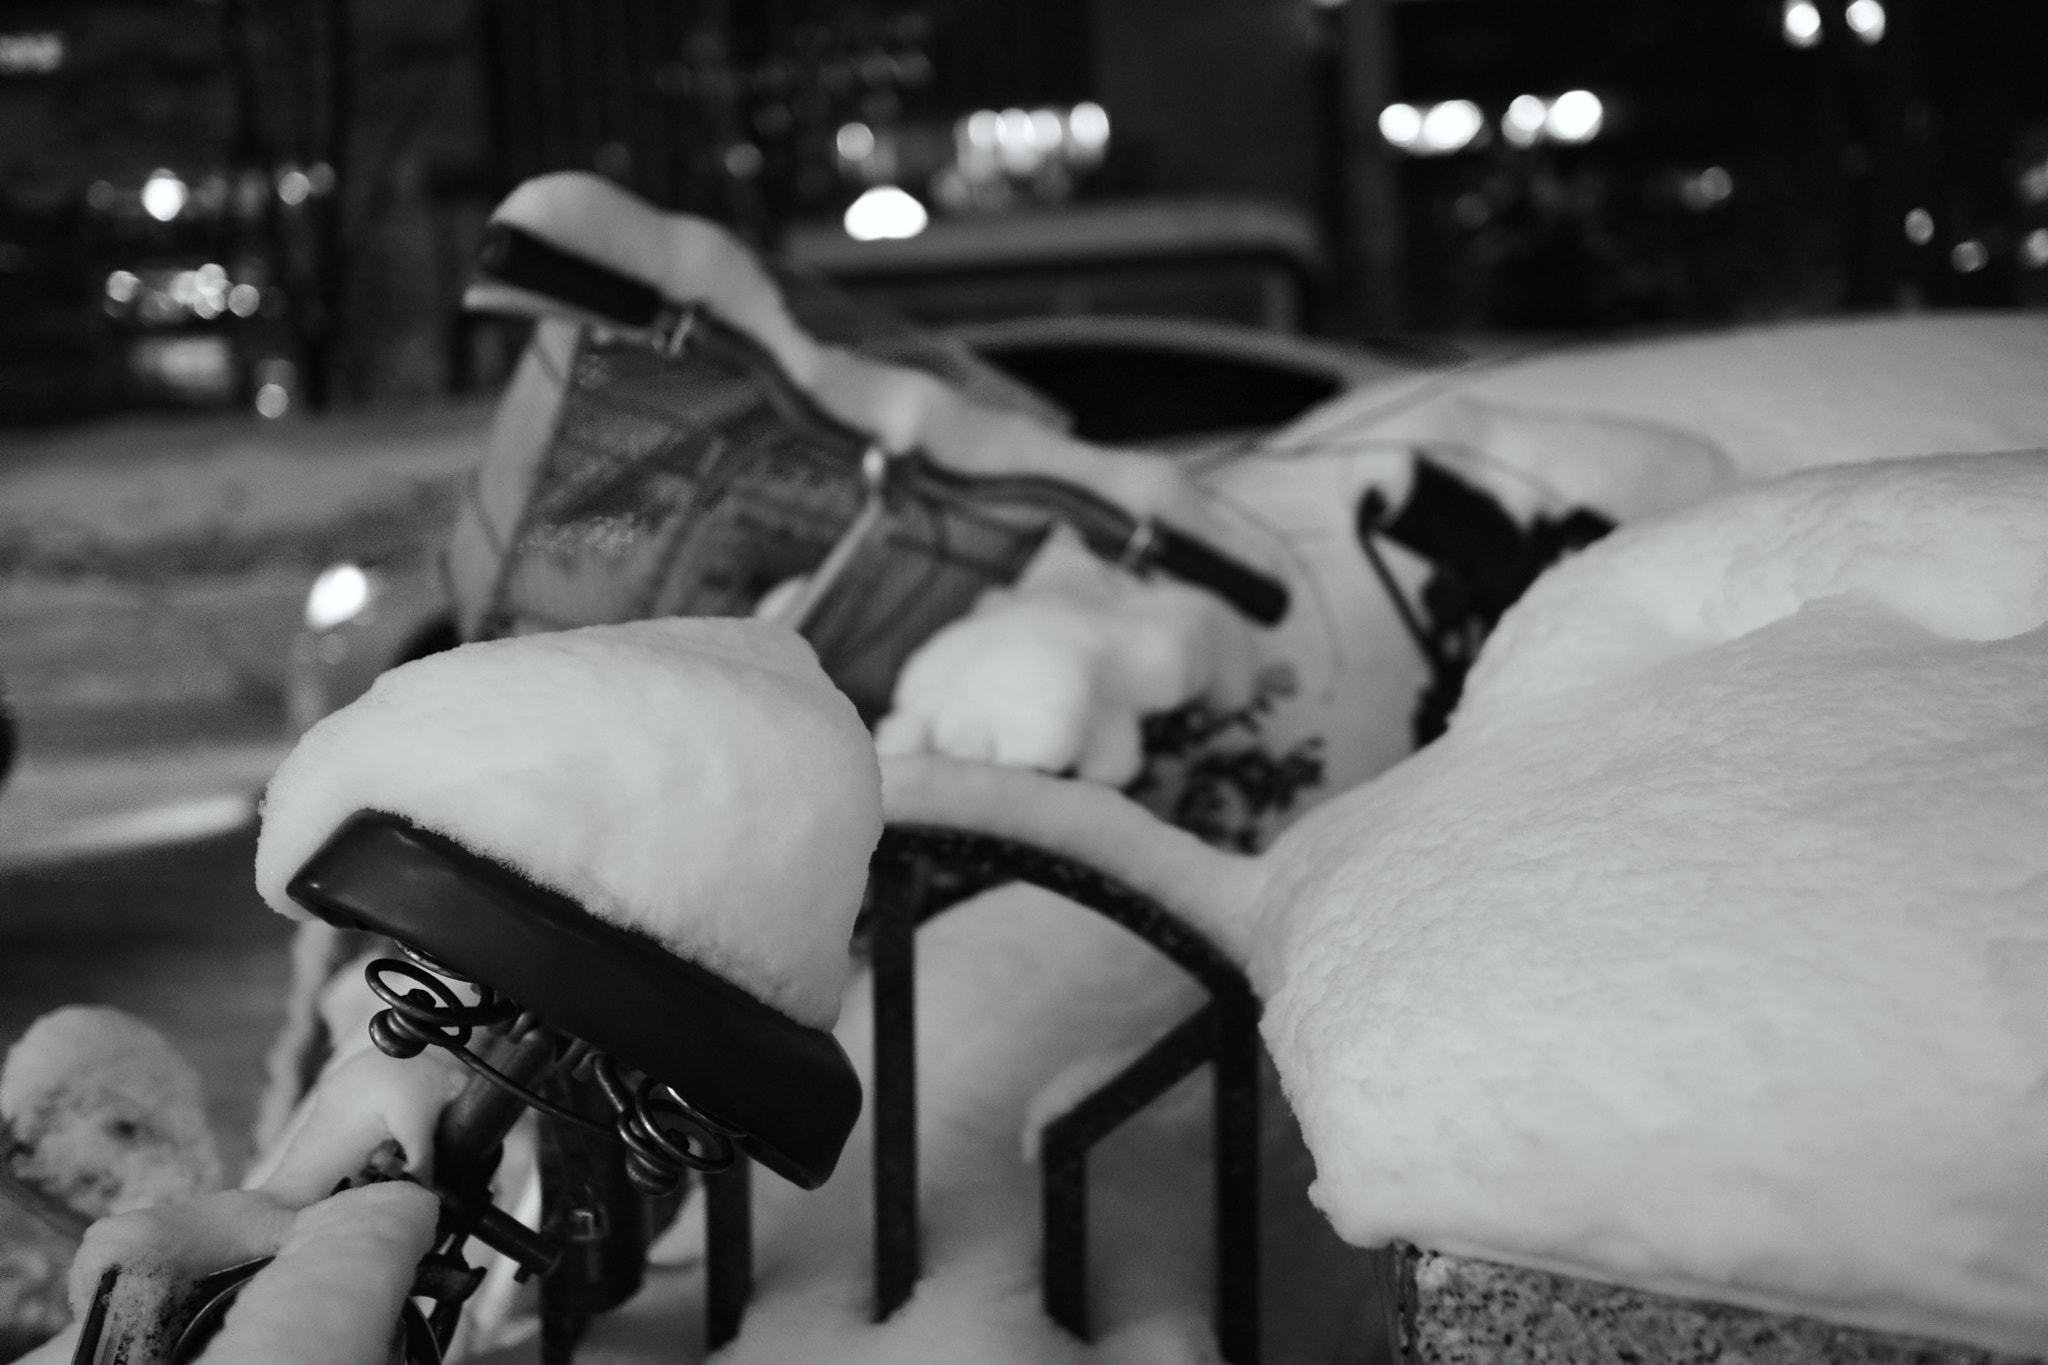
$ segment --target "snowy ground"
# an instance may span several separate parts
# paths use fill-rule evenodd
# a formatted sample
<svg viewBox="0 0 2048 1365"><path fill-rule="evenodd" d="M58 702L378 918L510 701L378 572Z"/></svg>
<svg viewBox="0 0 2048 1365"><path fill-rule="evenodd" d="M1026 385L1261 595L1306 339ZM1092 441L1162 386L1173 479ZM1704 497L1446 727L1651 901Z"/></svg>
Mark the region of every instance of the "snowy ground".
<svg viewBox="0 0 2048 1365"><path fill-rule="evenodd" d="M21 755L0 796L0 1050L45 1012L70 1003L118 1004L158 1028L198 1066L206 1082L209 1119L231 1171L247 1163L265 1050L280 1021L289 926L265 909L252 888L254 798L285 750L282 672L308 584L325 562L437 536L459 476L481 453L486 410L471 408L388 418L268 426L212 419L132 420L0 443L0 678L20 727ZM69 1250L8 1204L0 1203L0 1319L12 1287L60 1272ZM0 1358L11 1358L34 1337L0 1333Z"/></svg>
<svg viewBox="0 0 2048 1365"><path fill-rule="evenodd" d="M0 866L234 828L248 818L247 800L284 750L283 674L307 589L319 568L339 557L371 557L439 538L461 476L482 454L487 408L473 406L390 416L264 426L220 419L132 420L0 443L0 677L21 728L22 762L0 799Z"/></svg>

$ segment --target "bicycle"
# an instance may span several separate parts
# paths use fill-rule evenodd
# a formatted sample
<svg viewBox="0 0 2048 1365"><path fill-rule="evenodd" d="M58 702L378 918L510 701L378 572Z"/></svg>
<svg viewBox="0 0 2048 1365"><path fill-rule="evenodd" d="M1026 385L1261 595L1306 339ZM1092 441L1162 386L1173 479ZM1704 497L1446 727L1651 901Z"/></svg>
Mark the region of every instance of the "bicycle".
<svg viewBox="0 0 2048 1365"><path fill-rule="evenodd" d="M471 1080L436 1122L435 1186L444 1214L413 1288L438 1304L430 1315L403 1308L407 1360L437 1359L480 1279L460 1254L472 1238L541 1279L544 1358L566 1361L587 1321L639 1289L648 1240L673 1211L690 1170L704 1175L710 1236L708 1336L717 1344L736 1333L747 1292L745 1155L806 1189L825 1180L860 1108L858 1081L830 1036L795 1024L717 978L592 925L579 906L398 817L362 811L293 882L293 897L332 924L393 939L401 954L371 963L367 983L383 1003L370 1035L393 1058L440 1048L471 1071ZM1256 1357L1255 1206L1245 1203L1246 1172L1256 1168L1255 1001L1234 961L1152 894L1030 841L930 820L887 836L877 862L872 938L878 995L876 1086L890 1098L877 1171L877 1312L901 1304L918 1275L907 978L916 924L973 892L1006 880L1030 880L1098 910L1146 937L1208 986L1213 1003L1118 1075L1047 1139L1047 1309L1056 1321L1085 1333L1083 1156L1110 1126L1207 1059L1219 1066L1218 1130L1227 1144L1217 1215L1238 1260L1219 1275L1219 1341L1233 1362ZM665 357L693 351L758 382L781 421L859 471L865 499L822 560L768 615L815 639L830 628L856 558L877 549L886 517L910 505L1071 527L1097 553L1134 571L1158 571L1204 587L1262 625L1281 620L1290 604L1287 585L1162 516L1131 511L1100 491L1049 475L961 471L911 444L896 449L832 411L785 370L783 355L706 304L678 305L645 283L501 221L486 240L485 276L538 306L597 318ZM505 1139L527 1108L542 1115L542 1230L526 1227L490 1203L488 1187ZM208 1278L178 1334L175 1359L194 1358L260 1261ZM1359 527L1412 545L1444 488L1425 477L1399 515L1368 503ZM720 1068L646 1040L704 1029L748 1041L740 1063ZM449 931L426 885L443 901L524 938L523 952ZM352 1184L404 1179L402 1154L371 1152ZM106 1323L90 1317L76 1358L92 1361ZM568 984L535 964L573 963ZM480 998L466 1003L450 983L475 982Z"/></svg>
<svg viewBox="0 0 2048 1365"><path fill-rule="evenodd" d="M714 1246L745 1239L745 1167L732 1164L742 1153L804 1188L827 1178L859 1108L859 1085L838 1045L686 962L649 955L645 944L592 929L589 915L443 838L392 817L363 813L293 883L293 897L328 921L393 938L402 954L372 963L367 982L385 1004L371 1027L376 1047L394 1058L442 1048L473 1074L436 1123L434 1184L444 1212L413 1288L439 1305L428 1316L403 1308L406 1360L437 1359L480 1276L461 1260L462 1245L474 1238L543 1280L544 1353L565 1360L585 1321L638 1289L647 1240L690 1171L704 1173ZM1256 621L1275 622L1287 609L1286 585L1162 517L1133 513L1095 490L1045 475L963 473L914 448L895 451L824 409L757 339L706 307L677 307L637 282L501 222L486 245L486 275L603 315L609 327L642 330L662 354L694 347L757 378L785 422L860 465L867 503L780 617L796 629L815 633L850 561L870 543L887 509L912 501L1069 525L1092 547L1134 571L1157 570L1210 589ZM488 1201L488 1182L507 1134L528 1107L543 1115L544 1233L523 1226ZM174 1360L194 1359L263 1261L225 1268L198 1286L172 1348ZM716 1342L736 1332L746 1273L725 1255L712 1266L709 1333ZM433 897L500 926L519 925L529 951L508 952L448 931ZM711 1064L647 1041L704 1029L734 1041L738 1062ZM112 1279L101 1284L74 1358L91 1362L106 1342ZM1235 1001L1235 1057L1244 1055L1250 993L1213 952L1210 968ZM371 1152L353 1184L405 1179L397 1153ZM476 981L477 1001L465 1003L448 981ZM1177 1076L1202 1057L1181 1039ZM574 962L567 985L553 969Z"/></svg>

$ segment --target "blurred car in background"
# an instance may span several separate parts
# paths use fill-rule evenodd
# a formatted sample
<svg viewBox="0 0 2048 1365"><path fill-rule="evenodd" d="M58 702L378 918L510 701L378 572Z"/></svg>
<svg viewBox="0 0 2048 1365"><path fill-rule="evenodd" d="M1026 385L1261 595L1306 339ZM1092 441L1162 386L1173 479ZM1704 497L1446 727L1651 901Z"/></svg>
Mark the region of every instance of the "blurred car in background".
<svg viewBox="0 0 2048 1365"><path fill-rule="evenodd" d="M1376 350L1211 321L1123 316L1071 316L973 325L950 333L982 360L1033 390L1065 414L1073 434L1090 441L1173 450L1192 460L1223 455L1356 387L1459 360L1455 350L1387 346ZM362 694L381 671L459 644L458 611L439 543L421 543L413 554L331 563L311 585L287 671L287 714L296 733Z"/></svg>
<svg viewBox="0 0 2048 1365"><path fill-rule="evenodd" d="M292 734L301 733L324 716L360 696L382 671L459 644L438 544L422 544L413 555L372 561L340 560L321 571L308 592L301 629L293 640L286 675L286 708Z"/></svg>

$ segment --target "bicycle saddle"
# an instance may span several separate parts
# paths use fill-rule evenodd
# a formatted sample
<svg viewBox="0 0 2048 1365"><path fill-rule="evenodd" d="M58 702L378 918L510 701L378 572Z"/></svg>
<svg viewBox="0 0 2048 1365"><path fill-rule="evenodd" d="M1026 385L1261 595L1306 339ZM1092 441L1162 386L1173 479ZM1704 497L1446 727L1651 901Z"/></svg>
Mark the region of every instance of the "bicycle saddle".
<svg viewBox="0 0 2048 1365"><path fill-rule="evenodd" d="M862 1105L861 1082L832 1034L805 1026L647 936L597 919L576 903L399 816L364 809L345 821L287 885L294 901L331 924L385 934L510 997L552 1025L668 1085L733 1137L736 1146L802 1188L815 1188L829 1178Z"/></svg>

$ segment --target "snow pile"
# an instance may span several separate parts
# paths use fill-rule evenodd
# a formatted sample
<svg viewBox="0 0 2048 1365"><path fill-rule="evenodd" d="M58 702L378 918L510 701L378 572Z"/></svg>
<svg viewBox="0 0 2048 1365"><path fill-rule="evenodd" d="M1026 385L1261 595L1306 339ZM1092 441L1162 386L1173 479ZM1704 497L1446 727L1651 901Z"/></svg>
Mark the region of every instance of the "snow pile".
<svg viewBox="0 0 2048 1365"><path fill-rule="evenodd" d="M1106 565L1065 539L1035 561L1029 584L985 592L970 615L943 628L911 657L898 679L892 712L877 729L875 742L883 754L929 752L1051 771L1076 770L1088 780L1122 786L1136 776L1143 762L1139 720L1203 696L1227 708L1244 704L1252 694L1252 628L1211 595L1169 580L1141 581Z"/></svg>
<svg viewBox="0 0 2048 1365"><path fill-rule="evenodd" d="M851 929L880 822L876 759L864 727L796 634L757 620L663 619L472 645L406 665L382 676L365 697L313 727L281 767L269 786L256 862L257 888L275 910L304 919L284 891L290 878L350 813L363 807L403 815L580 902L598 917L643 932L806 1024L827 1027L837 1015Z"/></svg>
<svg viewBox="0 0 2048 1365"><path fill-rule="evenodd" d="M2048 456L2023 454L1928 461L1897 461L1785 480L1729 496L1679 521L1616 532L1615 548L1565 561L1531 589L1529 608L1506 616L1469 678L1457 724L1486 724L1529 706L1751 633L1819 598L1853 592L1898 614L1933 635L1954 640L1998 640L2025 632L2048 617Z"/></svg>
<svg viewBox="0 0 2048 1365"><path fill-rule="evenodd" d="M2048 455L1935 459L1818 471L1615 535L1537 585L1496 634L1449 735L1380 779L1309 813L1270 852L1254 974L1269 1002L1263 1027L1318 1164L1316 1198L1348 1241L1389 1240L1695 1296L2028 1352L2048 1350L2048 1089L2048 630Z"/></svg>
<svg viewBox="0 0 2048 1365"><path fill-rule="evenodd" d="M205 1114L201 1081L191 1065L156 1031L130 1014L108 1007L68 1006L40 1017L8 1052L0 1077L0 1115L16 1149L11 1155L14 1175L91 1219L217 1190L222 1178L221 1164Z"/></svg>
<svg viewBox="0 0 2048 1365"><path fill-rule="evenodd" d="M1537 476L1579 468L1579 451L1664 450L1641 465L1637 495L1653 495L1670 459L1686 464L1680 484L1710 476L1708 455L1723 461L1744 480L1818 466L1938 452L1979 453L2048 446L2048 321L2035 312L1906 315L1803 322L1563 350L1447 375L1428 375L1367 387L1308 414L1273 444L1305 449L1378 440L1451 441L1475 447L1507 465ZM1682 497L1661 504L1666 510L1686 505ZM1616 509L1629 516L1655 508Z"/></svg>

